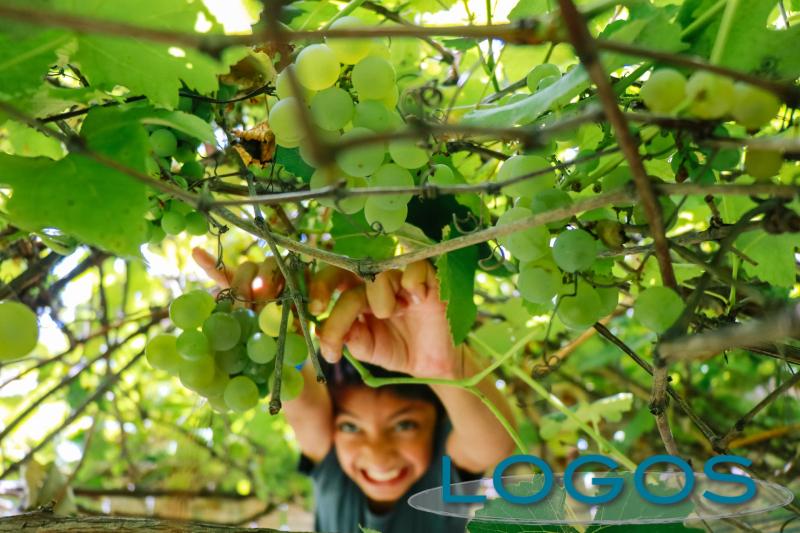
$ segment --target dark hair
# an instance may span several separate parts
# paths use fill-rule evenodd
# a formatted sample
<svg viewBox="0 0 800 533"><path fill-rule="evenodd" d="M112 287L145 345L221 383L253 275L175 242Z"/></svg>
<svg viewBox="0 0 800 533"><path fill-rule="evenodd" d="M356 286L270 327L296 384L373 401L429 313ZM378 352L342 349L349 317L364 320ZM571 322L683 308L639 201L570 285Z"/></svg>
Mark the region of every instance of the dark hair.
<svg viewBox="0 0 800 533"><path fill-rule="evenodd" d="M335 392L346 387L354 386L367 387L356 368L344 357L336 364L329 363L320 357L321 366L326 379L328 389L335 404ZM439 419L444 411L444 407L438 397L428 385L416 384L409 384L405 385L386 385L376 390L384 390L406 398L421 400L431 403L436 409ZM411 377L406 374L389 371L379 366L362 363L373 377Z"/></svg>

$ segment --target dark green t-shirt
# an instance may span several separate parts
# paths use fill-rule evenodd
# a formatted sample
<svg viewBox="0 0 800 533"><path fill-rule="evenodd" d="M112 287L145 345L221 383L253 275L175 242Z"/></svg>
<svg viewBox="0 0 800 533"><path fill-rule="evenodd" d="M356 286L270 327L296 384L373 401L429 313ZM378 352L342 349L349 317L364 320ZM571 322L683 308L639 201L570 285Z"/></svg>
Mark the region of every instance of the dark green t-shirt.
<svg viewBox="0 0 800 533"><path fill-rule="evenodd" d="M434 449L431 464L425 473L389 512L379 515L370 511L366 497L359 487L343 472L333 447L320 463L314 465L305 457L301 460L300 469L312 478L315 501L315 531L326 533L360 533L359 526L376 530L382 533L413 533L417 532L434 533L465 533L466 520L438 515L417 510L408 505L407 500L410 496L425 489L442 486L442 459L445 452L445 443L451 427L448 419L437 424L434 439ZM481 477L454 469L451 475L451 483L477 479Z"/></svg>

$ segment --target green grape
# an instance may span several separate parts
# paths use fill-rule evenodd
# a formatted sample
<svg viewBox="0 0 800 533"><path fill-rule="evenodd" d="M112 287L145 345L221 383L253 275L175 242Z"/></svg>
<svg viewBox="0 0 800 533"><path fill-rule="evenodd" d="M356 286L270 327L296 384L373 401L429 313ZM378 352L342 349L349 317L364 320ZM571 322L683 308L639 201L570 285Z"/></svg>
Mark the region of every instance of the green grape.
<svg viewBox="0 0 800 533"><path fill-rule="evenodd" d="M542 78L539 82L537 86L537 92L545 89L558 82L561 78L560 74L559 76L549 76Z"/></svg>
<svg viewBox="0 0 800 533"><path fill-rule="evenodd" d="M222 414L230 412L230 410L224 400L224 396L208 396L207 401L214 411Z"/></svg>
<svg viewBox="0 0 800 533"><path fill-rule="evenodd" d="M690 111L696 116L703 119L717 119L722 117L730 111L734 100L734 86L732 81L728 78L705 71L696 71L689 79L686 86L686 92L691 102Z"/></svg>
<svg viewBox="0 0 800 533"><path fill-rule="evenodd" d="M388 96L384 98L379 100L386 107L393 110L396 108L399 100L399 91L398 87L395 87L392 93Z"/></svg>
<svg viewBox="0 0 800 533"><path fill-rule="evenodd" d="M259 314L258 323L260 330L269 336L274 337L278 337L280 332L280 326L282 315L282 308L283 307L274 302L266 304Z"/></svg>
<svg viewBox="0 0 800 533"><path fill-rule="evenodd" d="M589 327L602 317L602 303L596 290L586 283L578 285L578 290L574 296L566 295L561 297L558 304L557 314L562 323L567 327L571 329L585 329Z"/></svg>
<svg viewBox="0 0 800 533"><path fill-rule="evenodd" d="M296 70L294 65L290 65L277 75L275 82L275 88L276 96L281 100L295 96L289 77L288 69L292 69ZM301 85L302 93L301 98L306 102L310 101L314 94L314 92L306 88Z"/></svg>
<svg viewBox="0 0 800 533"><path fill-rule="evenodd" d="M13 301L0 301L0 361L8 361L26 356L36 347L39 335L39 329L36 314L26 305Z"/></svg>
<svg viewBox="0 0 800 533"><path fill-rule="evenodd" d="M208 338L201 332L197 330L188 330L181 333L177 339L177 351L182 357L188 360L196 360L211 355L211 349Z"/></svg>
<svg viewBox="0 0 800 533"><path fill-rule="evenodd" d="M248 358L245 346L239 344L228 350L218 351L215 354L215 358L217 365L229 374L236 374L242 372L248 364Z"/></svg>
<svg viewBox="0 0 800 533"><path fill-rule="evenodd" d="M181 295L170 304L169 311L170 318L177 327L184 330L190 330L199 328L210 315L212 310L208 308L207 301L194 292ZM199 291L205 293L204 291Z"/></svg>
<svg viewBox="0 0 800 533"><path fill-rule="evenodd" d="M206 317L211 315L210 314L214 311L217 304L213 296L204 290L200 289L196 289L184 294L193 297L200 308L204 309L206 313Z"/></svg>
<svg viewBox="0 0 800 533"><path fill-rule="evenodd" d="M327 166L327 162L322 162L318 159L318 155L313 150L312 143L301 143L298 147L298 151L301 158L304 161L310 166L315 168L319 168ZM341 134L337 129L337 131L318 129L315 132L319 141L326 144L331 145L337 144L341 138Z"/></svg>
<svg viewBox="0 0 800 533"><path fill-rule="evenodd" d="M167 211L172 211L180 214L184 217L194 210L189 204L184 202L176 200L169 200L168 207Z"/></svg>
<svg viewBox="0 0 800 533"><path fill-rule="evenodd" d="M407 139L397 139L389 142L389 153L395 163L400 166L407 169L416 169L421 167L427 163L429 159L427 151L417 145L415 141Z"/></svg>
<svg viewBox="0 0 800 533"><path fill-rule="evenodd" d="M639 294L634 304L634 318L647 328L657 333L662 333L675 323L684 311L685 305L680 296L674 291L667 287L657 286L645 290Z"/></svg>
<svg viewBox="0 0 800 533"><path fill-rule="evenodd" d="M497 238L498 242L519 260L524 262L536 260L548 254L550 234L546 227L541 226L516 231L512 234ZM528 209L520 207L515 207L506 211L498 220L496 225L500 226L533 216L532 212Z"/></svg>
<svg viewBox="0 0 800 533"><path fill-rule="evenodd" d="M382 165L373 175L369 180L370 187L382 188L385 187L414 187L414 179L408 171L398 165L389 163ZM388 211L397 211L411 200L412 193L403 193L401 194L393 194L370 196L368 200L372 200L375 206L379 206Z"/></svg>
<svg viewBox="0 0 800 533"><path fill-rule="evenodd" d="M396 231L402 227L408 215L408 209L407 204L402 204L398 209L388 210L382 204L377 201L378 196L372 196L367 198L364 208L364 215L369 225L375 228L378 223L383 232L390 233Z"/></svg>
<svg viewBox="0 0 800 533"><path fill-rule="evenodd" d="M427 181L433 185L442 186L457 185L459 182L453 171L449 166L442 164L437 164L433 166L432 171Z"/></svg>
<svg viewBox="0 0 800 533"><path fill-rule="evenodd" d="M258 385L264 385L268 383L270 379L270 374L275 364L258 364L248 359L248 362L243 372L243 374L249 377Z"/></svg>
<svg viewBox="0 0 800 533"><path fill-rule="evenodd" d="M214 375L210 384L204 387L198 388L199 393L208 398L215 397L219 397L223 395L228 383L230 380L228 373L218 366L215 367Z"/></svg>
<svg viewBox="0 0 800 533"><path fill-rule="evenodd" d="M295 61L295 66L298 79L303 86L314 91L319 91L329 88L337 81L340 71L339 61L333 51L326 44L314 44L306 47L299 53Z"/></svg>
<svg viewBox="0 0 800 533"><path fill-rule="evenodd" d="M251 378L245 376L236 376L229 381L225 389L223 397L226 404L230 409L239 412L245 412L253 408L258 404L259 398L258 388Z"/></svg>
<svg viewBox="0 0 800 533"><path fill-rule="evenodd" d="M342 150L336 151L336 161L340 168L346 173L353 176L361 177L365 177L373 173L380 167L384 160L386 152L386 147L384 143L368 143L355 146ZM355 127L341 136L342 143L352 140L371 137L373 132L365 128Z"/></svg>
<svg viewBox="0 0 800 533"><path fill-rule="evenodd" d="M759 180L768 180L772 177L778 174L783 163L783 155L777 151L748 148L745 155L744 164L744 169L747 174Z"/></svg>
<svg viewBox="0 0 800 533"><path fill-rule="evenodd" d="M369 54L372 44L368 39L350 38L326 38L326 43L331 49L341 63L351 65L357 63ZM362 27L363 23L358 19L354 17L346 16L335 21L330 25L330 29L341 29Z"/></svg>
<svg viewBox="0 0 800 533"><path fill-rule="evenodd" d="M177 150L178 144L175 135L170 130L163 128L154 131L150 134L149 139L150 146L154 154L159 157L171 157Z"/></svg>
<svg viewBox="0 0 800 533"><path fill-rule="evenodd" d="M351 78L353 86L362 100L381 100L392 95L396 86L395 72L390 62L382 57L371 55L358 62L354 67L351 74Z"/></svg>
<svg viewBox="0 0 800 533"><path fill-rule="evenodd" d="M284 365L297 365L305 361L308 356L308 349L304 337L296 333L287 333L285 341L284 354Z"/></svg>
<svg viewBox="0 0 800 533"><path fill-rule="evenodd" d="M532 214L537 214L572 205L573 202L571 196L566 192L559 189L547 189L538 193L532 198L530 206ZM568 221L568 217L564 217L566 218L547 224L547 228L556 229L561 227Z"/></svg>
<svg viewBox="0 0 800 533"><path fill-rule="evenodd" d="M285 364L282 369L281 376L281 386L280 397L281 401L290 401L300 396L304 387L304 380L302 374L292 366ZM269 383L274 386L274 370L270 376Z"/></svg>
<svg viewBox="0 0 800 533"><path fill-rule="evenodd" d="M177 351L176 342L177 340L175 336L166 334L159 334L152 338L148 343L145 349L145 356L149 364L153 367L168 372L169 374L176 375L182 363L181 358Z"/></svg>
<svg viewBox="0 0 800 533"><path fill-rule="evenodd" d="M156 245L162 242L166 236L166 233L160 225L154 225L150 225L151 230L148 242L150 244Z"/></svg>
<svg viewBox="0 0 800 533"><path fill-rule="evenodd" d="M226 298L215 303L212 313L231 313L233 310L233 300Z"/></svg>
<svg viewBox="0 0 800 533"><path fill-rule="evenodd" d="M241 335L241 327L238 321L229 313L214 313L204 321L202 328L203 332L208 338L211 345L214 350L227 350L232 348L239 342Z"/></svg>
<svg viewBox="0 0 800 533"><path fill-rule="evenodd" d="M191 160L193 161L188 161L183 164L180 171L181 175L191 182L199 180L203 178L204 174L204 168L202 164L197 161Z"/></svg>
<svg viewBox="0 0 800 533"><path fill-rule="evenodd" d="M619 290L615 287L595 287L601 302L601 316L606 316L615 311L619 302Z"/></svg>
<svg viewBox="0 0 800 533"><path fill-rule="evenodd" d="M181 382L186 388L196 391L210 385L215 375L215 360L210 356L205 356L190 361L183 358L178 374Z"/></svg>
<svg viewBox="0 0 800 533"><path fill-rule="evenodd" d="M558 80L561 76L561 72L557 65L549 63L545 63L538 65L531 70L526 77L526 84L531 93L539 91L539 85L540 81L548 77L554 77Z"/></svg>
<svg viewBox="0 0 800 533"><path fill-rule="evenodd" d="M274 339L271 337L259 332L252 335L247 343L247 353L250 359L257 363L264 364L272 361L275 357L277 349L277 345Z"/></svg>
<svg viewBox="0 0 800 533"><path fill-rule="evenodd" d="M533 266L524 266L521 269L518 277L517 286L522 297L526 300L534 303L543 304L551 303L554 297L557 296L561 283L561 275L556 271Z"/></svg>
<svg viewBox="0 0 800 533"><path fill-rule="evenodd" d="M177 235L184 231L186 227L186 220L184 216L179 213L172 211L168 211L164 213L161 222L161 227L166 234L171 235Z"/></svg>
<svg viewBox="0 0 800 533"><path fill-rule="evenodd" d="M177 161L184 164L184 165L191 162L200 165L201 171L203 167L196 160L197 154L195 147L189 144L181 142L178 145L177 151L173 156ZM183 166L181 172L185 173ZM201 173L200 177L202 177Z"/></svg>
<svg viewBox="0 0 800 533"><path fill-rule="evenodd" d="M642 86L640 92L640 96L647 107L655 113L669 113L676 109L684 100L686 96L687 79L677 70L665 68L653 72L650 77Z"/></svg>
<svg viewBox="0 0 800 533"><path fill-rule="evenodd" d="M324 130L338 130L344 127L353 118L354 112L354 106L351 96L343 89L336 87L332 87L317 93L311 100L310 108L312 117L317 125Z"/></svg>
<svg viewBox="0 0 800 533"><path fill-rule="evenodd" d="M303 138L304 133L300 124L299 109L299 104L297 99L293 97L287 97L275 103L269 113L268 120L269 125L276 137L276 141L280 146L289 147L294 147Z"/></svg>
<svg viewBox="0 0 800 533"><path fill-rule="evenodd" d="M202 213L196 211L191 213L190 213L185 217L186 223L186 230L190 235L197 236L202 236L206 234L209 228L208 221Z"/></svg>
<svg viewBox="0 0 800 533"><path fill-rule="evenodd" d="M403 122L401 118L398 122L398 117L380 101L369 100L361 102L355 106L352 119L354 127L365 128L377 132L389 131L395 129Z"/></svg>
<svg viewBox="0 0 800 533"><path fill-rule="evenodd" d="M583 230L573 230L563 232L557 237L553 247L553 257L557 265L563 270L567 272L573 272L585 270L591 266L596 259L597 253L597 244L594 238L590 234Z"/></svg>
<svg viewBox="0 0 800 533"><path fill-rule="evenodd" d="M552 168L547 160L538 156L517 155L510 158L504 162L497 174L496 180L500 183L522 176L547 169ZM555 173L550 172L523 180L503 188L504 193L514 197L532 198L541 191L552 188L555 183Z"/></svg>
<svg viewBox="0 0 800 533"><path fill-rule="evenodd" d="M241 338L245 340L250 338L252 334L258 331L258 316L254 311L248 308L236 308L232 312L233 317L239 322L241 329Z"/></svg>
<svg viewBox="0 0 800 533"><path fill-rule="evenodd" d="M345 179L347 189L358 188L366 188L368 185L366 178L343 175L339 169L317 169L311 177L309 185L311 190L319 189L334 184L340 180ZM366 201L366 196L350 196L339 199L337 203L335 198L330 197L317 199L320 205L336 209L346 214L354 214L363 209Z"/></svg>
<svg viewBox="0 0 800 533"><path fill-rule="evenodd" d="M735 120L750 130L760 129L776 116L782 103L773 93L743 82L737 82L734 87L734 102L731 113Z"/></svg>

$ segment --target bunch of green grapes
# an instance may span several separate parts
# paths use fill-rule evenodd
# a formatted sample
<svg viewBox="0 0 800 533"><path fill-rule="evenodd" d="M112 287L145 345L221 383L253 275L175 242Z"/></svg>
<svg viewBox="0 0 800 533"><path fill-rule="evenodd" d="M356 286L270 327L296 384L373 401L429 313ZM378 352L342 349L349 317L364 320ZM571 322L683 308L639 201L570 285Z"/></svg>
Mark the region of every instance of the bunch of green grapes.
<svg viewBox="0 0 800 533"><path fill-rule="evenodd" d="M413 187L431 172L429 152L414 140L399 139L382 142L370 141L375 134L395 131L403 127L404 121L396 109L399 96L395 71L388 59L388 48L383 44L371 40L334 38L322 44L309 45L299 52L293 64L280 73L276 80L276 92L279 99L271 108L268 121L278 145L287 148L299 147L301 158L318 170L312 175L310 186L312 190L335 185L351 188ZM363 213L368 223L387 232L397 231L405 222L412 194L386 194L365 197L321 198L320 203L348 214ZM320 168L304 141L307 134L300 117L304 112L312 121L316 136L329 143L352 143L351 147L337 151L334 164ZM332 28L358 27L363 24L355 17L344 17L334 22ZM290 79L290 71L294 72L302 90L300 95L294 91Z"/></svg>
<svg viewBox="0 0 800 533"><path fill-rule="evenodd" d="M192 209L188 204L175 200L168 200L163 203L155 197L149 215L152 219L148 226L147 240L151 244L158 244L168 235L178 235L185 232L193 236L201 236L207 234L209 227L207 217L202 213Z"/></svg>
<svg viewBox="0 0 800 533"><path fill-rule="evenodd" d="M268 394L272 381L278 346L277 338L278 332L275 326L276 304L268 304L259 315L247 308L234 308L228 299L217 303L211 295L200 289L180 295L170 305L169 316L175 326L182 331L178 335L162 334L155 336L148 342L145 354L150 365L179 378L184 387L203 395L216 410L244 412L256 407L260 399ZM283 381L281 397L284 401L300 395L304 381L295 366L304 362L307 356L307 349L304 339L295 333L288 333L285 338ZM277 309L277 323L279 326L281 310Z"/></svg>
<svg viewBox="0 0 800 533"><path fill-rule="evenodd" d="M39 333L38 323L36 315L30 308L21 303L13 301L0 301L0 362L18 359L27 355L34 350L38 341Z"/></svg>

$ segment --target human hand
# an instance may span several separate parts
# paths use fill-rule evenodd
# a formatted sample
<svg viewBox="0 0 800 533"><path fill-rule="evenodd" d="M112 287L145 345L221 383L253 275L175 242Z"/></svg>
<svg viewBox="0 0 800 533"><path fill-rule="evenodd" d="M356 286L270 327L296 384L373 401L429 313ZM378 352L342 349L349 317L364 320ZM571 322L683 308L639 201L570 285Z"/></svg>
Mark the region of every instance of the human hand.
<svg viewBox="0 0 800 533"><path fill-rule="evenodd" d="M407 266L404 271L392 270L379 274L374 281L350 288L341 295L328 318L318 332L323 356L330 362L339 361L345 343L355 359L417 377L458 378L458 350L453 344L445 311L445 303L440 300L438 282L434 269L428 261L420 261Z"/></svg>

